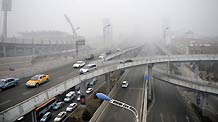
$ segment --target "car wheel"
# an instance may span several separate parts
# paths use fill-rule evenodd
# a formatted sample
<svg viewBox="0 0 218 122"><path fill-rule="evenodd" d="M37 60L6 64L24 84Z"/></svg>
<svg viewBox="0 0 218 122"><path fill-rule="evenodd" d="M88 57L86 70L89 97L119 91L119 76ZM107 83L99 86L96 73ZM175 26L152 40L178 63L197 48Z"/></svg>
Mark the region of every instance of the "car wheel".
<svg viewBox="0 0 218 122"><path fill-rule="evenodd" d="M0 87L0 92L3 91L2 87L1 89Z"/></svg>
<svg viewBox="0 0 218 122"><path fill-rule="evenodd" d="M15 83L14 86L16 87L18 84L19 83Z"/></svg>
<svg viewBox="0 0 218 122"><path fill-rule="evenodd" d="M38 83L34 86L38 87L40 85Z"/></svg>
<svg viewBox="0 0 218 122"><path fill-rule="evenodd" d="M48 77L47 81L50 81Z"/></svg>

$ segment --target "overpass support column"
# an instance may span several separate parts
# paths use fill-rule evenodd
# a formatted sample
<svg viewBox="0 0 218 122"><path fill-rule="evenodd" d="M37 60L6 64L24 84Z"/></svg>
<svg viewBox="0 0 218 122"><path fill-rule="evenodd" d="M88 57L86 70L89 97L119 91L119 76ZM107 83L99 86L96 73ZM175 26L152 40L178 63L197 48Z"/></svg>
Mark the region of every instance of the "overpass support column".
<svg viewBox="0 0 218 122"><path fill-rule="evenodd" d="M81 84L80 89L81 95L85 95L86 89L86 82L85 81L81 81Z"/></svg>
<svg viewBox="0 0 218 122"><path fill-rule="evenodd" d="M14 50L14 56L18 55L17 54L17 47L15 45Z"/></svg>
<svg viewBox="0 0 218 122"><path fill-rule="evenodd" d="M36 51L35 47L32 47L32 55L35 55L35 51Z"/></svg>
<svg viewBox="0 0 218 122"><path fill-rule="evenodd" d="M106 87L106 94L109 94L110 90L110 73L106 73L105 75Z"/></svg>
<svg viewBox="0 0 218 122"><path fill-rule="evenodd" d="M202 115L204 116L205 115L205 111L208 103L208 94L206 93L202 93Z"/></svg>
<svg viewBox="0 0 218 122"><path fill-rule="evenodd" d="M6 46L1 47L3 48L3 56L6 57L7 56L6 51Z"/></svg>
<svg viewBox="0 0 218 122"><path fill-rule="evenodd" d="M150 64L146 65L148 66L148 74L149 78L148 87L148 99L150 99L151 101L152 97L152 88L153 76L152 69L154 65L155 64Z"/></svg>
<svg viewBox="0 0 218 122"><path fill-rule="evenodd" d="M34 109L31 113L32 117L30 118L32 118L32 122L37 122L37 119L35 110Z"/></svg>
<svg viewBox="0 0 218 122"><path fill-rule="evenodd" d="M195 77L196 83L198 81L199 73L199 63L201 62L196 62L194 63L195 73Z"/></svg>

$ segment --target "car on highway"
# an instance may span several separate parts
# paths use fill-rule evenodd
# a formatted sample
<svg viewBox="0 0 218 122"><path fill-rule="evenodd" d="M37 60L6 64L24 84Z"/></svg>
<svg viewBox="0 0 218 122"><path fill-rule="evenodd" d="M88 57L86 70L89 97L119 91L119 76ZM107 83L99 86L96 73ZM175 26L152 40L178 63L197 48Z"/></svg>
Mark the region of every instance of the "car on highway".
<svg viewBox="0 0 218 122"><path fill-rule="evenodd" d="M78 96L81 92L80 89L79 91L77 91Z"/></svg>
<svg viewBox="0 0 218 122"><path fill-rule="evenodd" d="M95 64L89 64L84 67L80 69L80 74L88 73L89 72L95 69L97 69L97 65Z"/></svg>
<svg viewBox="0 0 218 122"><path fill-rule="evenodd" d="M52 108L54 109L52 110L57 110L62 107L64 106L64 102L57 102Z"/></svg>
<svg viewBox="0 0 218 122"><path fill-rule="evenodd" d="M91 94L89 93L93 92L93 88L89 88L86 90L86 94Z"/></svg>
<svg viewBox="0 0 218 122"><path fill-rule="evenodd" d="M132 59L128 59L124 61L119 62L122 63L129 63L134 61Z"/></svg>
<svg viewBox="0 0 218 122"><path fill-rule="evenodd" d="M73 112L71 111L75 110L76 106L77 108L77 103L71 103L66 109L67 112Z"/></svg>
<svg viewBox="0 0 218 122"><path fill-rule="evenodd" d="M40 120L40 122L48 122L52 117L52 116L51 112L46 112Z"/></svg>
<svg viewBox="0 0 218 122"><path fill-rule="evenodd" d="M66 112L64 111L61 112L56 116L54 120L55 122L59 122L63 120L66 116Z"/></svg>
<svg viewBox="0 0 218 122"><path fill-rule="evenodd" d="M127 88L128 86L128 82L127 81L123 81L121 86L123 87L121 88Z"/></svg>
<svg viewBox="0 0 218 122"><path fill-rule="evenodd" d="M38 75L33 76L30 80L26 82L26 87L38 87L40 85L49 81L49 75L42 74L38 74Z"/></svg>
<svg viewBox="0 0 218 122"><path fill-rule="evenodd" d="M19 78L7 78L3 79L0 79L0 91L1 91L12 86L17 86L19 83Z"/></svg>
<svg viewBox="0 0 218 122"><path fill-rule="evenodd" d="M110 55L112 53L111 50L107 50L109 51L106 51L106 55Z"/></svg>
<svg viewBox="0 0 218 122"><path fill-rule="evenodd" d="M74 99L75 97L75 92L73 91L69 91L71 92L67 93L64 99L64 102L68 102Z"/></svg>
<svg viewBox="0 0 218 122"><path fill-rule="evenodd" d="M85 66L85 62L83 61L77 61L74 65L73 63L73 68L81 68L81 67Z"/></svg>
<svg viewBox="0 0 218 122"><path fill-rule="evenodd" d="M84 59L89 60L95 59L94 58L94 54L90 54L89 56Z"/></svg>
<svg viewBox="0 0 218 122"><path fill-rule="evenodd" d="M80 100L81 95L78 95L77 97L77 101L81 101Z"/></svg>
<svg viewBox="0 0 218 122"><path fill-rule="evenodd" d="M78 86L75 86L75 91L81 90L80 89L80 85L76 85Z"/></svg>
<svg viewBox="0 0 218 122"><path fill-rule="evenodd" d="M96 85L95 84L97 80L95 76L92 80L92 81L89 82L90 86Z"/></svg>
<svg viewBox="0 0 218 122"><path fill-rule="evenodd" d="M101 59L105 59L106 55L107 54L100 54L98 58Z"/></svg>

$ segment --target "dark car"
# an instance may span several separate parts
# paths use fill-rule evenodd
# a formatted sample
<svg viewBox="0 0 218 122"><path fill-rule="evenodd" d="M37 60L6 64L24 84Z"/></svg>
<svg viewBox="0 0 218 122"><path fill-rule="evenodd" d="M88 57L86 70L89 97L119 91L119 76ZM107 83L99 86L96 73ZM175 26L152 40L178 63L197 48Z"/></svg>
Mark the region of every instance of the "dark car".
<svg viewBox="0 0 218 122"><path fill-rule="evenodd" d="M106 55L110 55L112 53L109 49L106 53Z"/></svg>
<svg viewBox="0 0 218 122"><path fill-rule="evenodd" d="M51 112L46 112L40 120L40 122L45 122L49 121L52 117L52 116Z"/></svg>
<svg viewBox="0 0 218 122"><path fill-rule="evenodd" d="M17 86L19 83L19 79L17 78L7 78L5 79L0 79L0 91L10 87L13 86Z"/></svg>
<svg viewBox="0 0 218 122"><path fill-rule="evenodd" d="M62 107L63 107L64 103L65 102L59 102L57 103L53 106L53 110L57 110Z"/></svg>
<svg viewBox="0 0 218 122"><path fill-rule="evenodd" d="M86 60L90 60L94 59L94 55L92 54L90 54L87 58L86 56Z"/></svg>
<svg viewBox="0 0 218 122"><path fill-rule="evenodd" d="M134 61L131 59L127 59L129 60L122 61L119 63L129 63Z"/></svg>

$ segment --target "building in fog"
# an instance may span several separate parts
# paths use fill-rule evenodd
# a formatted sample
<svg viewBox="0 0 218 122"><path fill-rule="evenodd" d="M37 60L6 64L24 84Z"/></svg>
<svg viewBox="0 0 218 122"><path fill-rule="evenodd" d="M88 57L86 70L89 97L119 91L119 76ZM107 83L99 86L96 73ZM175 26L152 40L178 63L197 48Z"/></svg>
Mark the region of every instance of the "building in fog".
<svg viewBox="0 0 218 122"><path fill-rule="evenodd" d="M218 52L218 43L217 41L202 39L186 38L179 37L172 39L172 41L171 48L175 51L180 54L217 54Z"/></svg>

